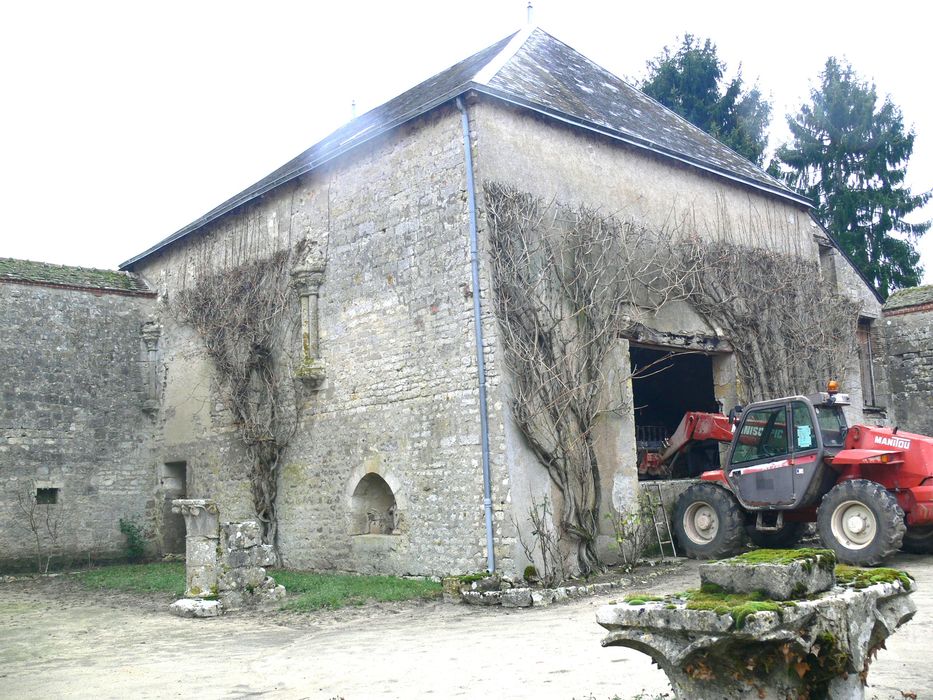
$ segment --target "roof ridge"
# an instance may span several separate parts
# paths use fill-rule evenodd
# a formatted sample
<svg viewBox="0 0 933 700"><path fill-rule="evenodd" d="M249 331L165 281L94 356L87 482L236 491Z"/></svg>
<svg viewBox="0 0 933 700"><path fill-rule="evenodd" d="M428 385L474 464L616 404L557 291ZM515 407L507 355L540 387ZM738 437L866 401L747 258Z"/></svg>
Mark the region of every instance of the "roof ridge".
<svg viewBox="0 0 933 700"><path fill-rule="evenodd" d="M517 53L535 30L539 29L537 25L530 24L513 34L508 44L495 56L474 74L472 81L479 84L486 85Z"/></svg>

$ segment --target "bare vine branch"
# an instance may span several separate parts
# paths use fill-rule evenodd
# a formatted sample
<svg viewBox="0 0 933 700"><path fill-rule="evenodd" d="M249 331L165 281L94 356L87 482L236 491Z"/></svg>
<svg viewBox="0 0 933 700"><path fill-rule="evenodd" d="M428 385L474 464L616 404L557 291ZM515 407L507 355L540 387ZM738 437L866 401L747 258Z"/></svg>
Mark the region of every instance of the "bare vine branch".
<svg viewBox="0 0 933 700"><path fill-rule="evenodd" d="M858 305L823 287L818 265L800 256L726 243L732 231L723 229L704 239L685 232L687 222L674 222L657 231L584 208L573 209L498 183L486 182L483 190L489 230L495 308L504 360L510 373L511 411L528 447L546 469L559 495L559 526L576 548L576 566L584 574L601 567L595 544L599 525L600 469L594 448L594 431L599 413L622 408L605 404L609 359L620 338L635 337L661 308L675 301L685 301L732 343L747 398L775 397L817 388L826 376L842 372L852 361ZM719 212L718 226L731 227L728 211ZM761 233L769 241L779 234L769 231ZM796 240L776 249L795 249Z"/></svg>
<svg viewBox="0 0 933 700"><path fill-rule="evenodd" d="M256 515L262 525L264 542L276 545L278 524L276 504L279 465L297 425L297 409L293 376L287 362L290 324L286 312L293 304L289 283L288 269L292 257L287 250L280 250L266 258L242 264L232 269L201 275L195 287L181 290L175 301L178 317L197 331L213 364L221 398L232 415L241 440L248 452L251 493Z"/></svg>

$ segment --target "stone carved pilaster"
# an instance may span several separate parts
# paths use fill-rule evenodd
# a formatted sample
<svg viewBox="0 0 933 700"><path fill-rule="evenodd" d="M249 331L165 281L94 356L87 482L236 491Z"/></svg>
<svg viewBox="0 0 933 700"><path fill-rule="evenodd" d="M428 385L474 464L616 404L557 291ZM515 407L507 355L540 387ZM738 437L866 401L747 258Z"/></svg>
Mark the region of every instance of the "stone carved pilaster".
<svg viewBox="0 0 933 700"><path fill-rule="evenodd" d="M297 370L297 376L314 389L320 387L326 375L324 363L320 356L319 321L319 291L324 275L324 261L315 259L310 259L292 270L293 283L298 292L299 296L301 318L302 350L301 362Z"/></svg>
<svg viewBox="0 0 933 700"><path fill-rule="evenodd" d="M159 410L159 397L157 372L158 368L157 359L158 343L162 330L157 321L150 320L144 323L141 330L141 334L146 348L146 368L145 368L147 388L146 398L143 404L143 412L153 414Z"/></svg>
<svg viewBox="0 0 933 700"><path fill-rule="evenodd" d="M186 596L193 598L216 597L218 588L218 544L220 536L218 508L212 499L177 499L172 501L173 512L182 514L185 520L186 528Z"/></svg>

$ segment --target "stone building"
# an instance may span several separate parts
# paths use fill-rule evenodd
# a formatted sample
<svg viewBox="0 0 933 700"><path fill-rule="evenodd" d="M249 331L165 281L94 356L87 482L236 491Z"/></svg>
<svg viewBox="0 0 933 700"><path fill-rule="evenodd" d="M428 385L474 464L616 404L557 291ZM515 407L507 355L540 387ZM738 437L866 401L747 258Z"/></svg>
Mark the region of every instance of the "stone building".
<svg viewBox="0 0 933 700"><path fill-rule="evenodd" d="M79 556L110 557L122 550L118 519L140 517L146 512L155 519L152 500L156 497L154 465L158 455L152 451L158 409L154 367L147 349L158 338L158 328L148 317L155 308L154 294L139 277L128 273L73 268L0 258L0 301L3 319L0 329L0 561L28 559L34 554L34 538L24 509L33 508L32 501L55 505L54 516L61 512L57 548ZM44 539L50 538L40 509L37 525Z"/></svg>
<svg viewBox="0 0 933 700"><path fill-rule="evenodd" d="M887 402L887 418L889 423L909 432L933 436L933 285L895 291L891 294L884 305L881 326L883 342L879 360L875 363Z"/></svg>
<svg viewBox="0 0 933 700"><path fill-rule="evenodd" d="M23 347L50 341L43 321L29 336L4 323L18 370L16 382L4 381L3 503L9 514L13 489L33 479L38 487L104 495L103 473L114 470L128 479L120 506L93 507L103 523L123 512L147 519L165 549L176 545L160 505L168 494L215 498L225 518L244 519L253 514L241 445L216 390L216 378L198 335L172 311L176 299L206 276L303 245L305 259L294 273L301 301L291 312L306 338L304 348L288 348L303 379L298 421L278 480L279 544L291 567L394 573L437 574L482 570L494 558L497 568L515 573L528 563L515 535L528 529L527 510L551 491L548 477L525 444L509 413L509 379L502 362L492 304L482 182L508 183L548 200L593 208L656 228L687 217L703 232L727 218L734 242L795 255L820 265L824 283L860 302L861 327L870 339L881 301L811 217L809 202L709 136L541 30L533 29L506 38L354 120L251 187L121 266L135 296L104 289L63 291L44 286L2 285L4 309L10 304L25 324L31 309L47 307L36 295L62 295L62 306L100 309L91 323L65 313L61 334L76 339L71 353L105 384L91 396L84 375L36 375ZM630 407L605 421L598 441L606 506L624 504L636 492L635 437L641 423L675 424L685 410L733 406L743 397L729 340L682 302L663 309L640 338L620 339L619 351L626 362L649 363L673 350L694 349L671 360L676 392L662 380L637 386L634 405L656 407L650 420ZM72 458L59 438L70 420L63 409L52 412L20 393L34 380L47 396L65 391L86 405L86 472L60 470L61 486L43 486L48 462L61 466ZM25 460L15 425L35 413L35 429L46 420L53 440ZM844 382L854 397L853 418L862 418L863 373L855 366ZM25 553L10 539L0 542L0 560ZM91 410L99 404L114 412L108 422ZM608 550L614 537L608 526L599 545ZM93 464L116 465L94 473Z"/></svg>

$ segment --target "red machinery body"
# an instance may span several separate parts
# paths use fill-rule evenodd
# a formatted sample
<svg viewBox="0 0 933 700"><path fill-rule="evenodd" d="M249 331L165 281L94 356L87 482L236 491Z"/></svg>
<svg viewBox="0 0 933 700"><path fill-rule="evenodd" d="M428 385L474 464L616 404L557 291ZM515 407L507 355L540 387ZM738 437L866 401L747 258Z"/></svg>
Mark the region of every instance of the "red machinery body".
<svg viewBox="0 0 933 700"><path fill-rule="evenodd" d="M693 445L709 440L726 443L731 442L733 435L733 426L728 417L719 413L687 412L679 425L662 450L657 452L647 451L641 455L638 468L640 474L655 477L669 477L672 463Z"/></svg>
<svg viewBox="0 0 933 700"><path fill-rule="evenodd" d="M907 524L912 526L933 525L933 438L894 429L862 425L855 425L847 430L844 448L833 456L826 454L825 461L838 474L837 483L848 480L865 479L878 483L894 493L906 516ZM701 480L719 483L732 490L724 470L718 469L705 472L699 476Z"/></svg>
<svg viewBox="0 0 933 700"><path fill-rule="evenodd" d="M830 385L829 392L754 402L743 409L733 428L724 416L713 414L702 425L699 416L687 415L666 450L658 455L661 465L670 452L691 454L696 440L729 442L724 468L706 471L678 497L674 517L674 530L687 555L703 558L726 556L742 544L744 532L758 547L792 547L802 536L805 522L815 522L822 543L835 551L839 561L860 566L877 565L898 549L933 554L933 437L867 425L848 426L843 407L849 405L848 396L837 394Z"/></svg>
<svg viewBox="0 0 933 700"><path fill-rule="evenodd" d="M826 461L839 475L839 482L854 479L866 479L879 483L894 494L907 517L907 525L933 525L933 438L916 434L865 425L854 425L847 431L844 448L834 456L827 456Z"/></svg>

